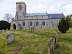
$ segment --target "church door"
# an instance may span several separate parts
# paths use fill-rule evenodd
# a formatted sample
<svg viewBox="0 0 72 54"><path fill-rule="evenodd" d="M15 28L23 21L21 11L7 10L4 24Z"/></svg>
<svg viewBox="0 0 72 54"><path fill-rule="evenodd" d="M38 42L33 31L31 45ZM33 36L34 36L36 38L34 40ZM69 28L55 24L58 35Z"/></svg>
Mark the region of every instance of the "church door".
<svg viewBox="0 0 72 54"><path fill-rule="evenodd" d="M13 25L13 29L16 29L16 25L14 23Z"/></svg>

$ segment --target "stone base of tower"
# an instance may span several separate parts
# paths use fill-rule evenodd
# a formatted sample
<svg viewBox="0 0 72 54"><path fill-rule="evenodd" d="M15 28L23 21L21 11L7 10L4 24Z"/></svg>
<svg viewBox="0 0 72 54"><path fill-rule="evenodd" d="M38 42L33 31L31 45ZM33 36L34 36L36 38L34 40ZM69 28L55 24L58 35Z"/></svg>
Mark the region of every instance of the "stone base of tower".
<svg viewBox="0 0 72 54"><path fill-rule="evenodd" d="M15 21L14 20L11 24L11 25L10 29L13 30L18 30L22 29L20 25L21 24L19 24Z"/></svg>

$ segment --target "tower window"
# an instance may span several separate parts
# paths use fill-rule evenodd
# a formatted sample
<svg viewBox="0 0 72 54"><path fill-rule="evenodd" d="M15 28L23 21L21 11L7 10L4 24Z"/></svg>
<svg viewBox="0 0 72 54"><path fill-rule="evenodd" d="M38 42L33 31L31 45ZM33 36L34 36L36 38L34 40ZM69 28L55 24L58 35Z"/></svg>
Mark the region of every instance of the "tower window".
<svg viewBox="0 0 72 54"><path fill-rule="evenodd" d="M23 26L25 26L25 22L23 22Z"/></svg>
<svg viewBox="0 0 72 54"><path fill-rule="evenodd" d="M20 9L18 10L22 10L22 6L20 4L18 8Z"/></svg>
<svg viewBox="0 0 72 54"><path fill-rule="evenodd" d="M40 25L39 24L38 20L36 23L36 26Z"/></svg>
<svg viewBox="0 0 72 54"><path fill-rule="evenodd" d="M32 26L32 21L30 21L30 26Z"/></svg>
<svg viewBox="0 0 72 54"><path fill-rule="evenodd" d="M42 23L43 27L45 24L44 20Z"/></svg>

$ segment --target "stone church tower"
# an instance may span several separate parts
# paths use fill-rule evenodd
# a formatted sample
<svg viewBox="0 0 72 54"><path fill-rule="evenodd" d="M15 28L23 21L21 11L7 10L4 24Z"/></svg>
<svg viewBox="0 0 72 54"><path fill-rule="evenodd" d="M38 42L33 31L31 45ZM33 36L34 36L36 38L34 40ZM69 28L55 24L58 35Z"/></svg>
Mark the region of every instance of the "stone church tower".
<svg viewBox="0 0 72 54"><path fill-rule="evenodd" d="M23 19L25 14L26 14L26 4L23 2L16 2L16 16L15 20L22 20Z"/></svg>
<svg viewBox="0 0 72 54"><path fill-rule="evenodd" d="M26 14L26 6L25 2L16 2L16 12L15 19L12 23L11 26L11 30L16 29L16 30L21 29L22 29L21 25L19 24L20 22L19 21L24 19L24 15Z"/></svg>

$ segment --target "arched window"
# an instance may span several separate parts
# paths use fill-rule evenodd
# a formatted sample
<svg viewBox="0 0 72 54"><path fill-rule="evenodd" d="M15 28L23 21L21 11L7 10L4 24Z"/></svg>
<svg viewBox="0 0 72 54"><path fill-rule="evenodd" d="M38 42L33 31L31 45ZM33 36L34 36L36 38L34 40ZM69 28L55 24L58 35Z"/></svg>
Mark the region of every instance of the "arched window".
<svg viewBox="0 0 72 54"><path fill-rule="evenodd" d="M18 8L20 9L18 10L22 10L22 6L20 4Z"/></svg>
<svg viewBox="0 0 72 54"><path fill-rule="evenodd" d="M32 26L32 21L30 21L30 26Z"/></svg>
<svg viewBox="0 0 72 54"><path fill-rule="evenodd" d="M23 26L25 26L25 22L23 22Z"/></svg>
<svg viewBox="0 0 72 54"><path fill-rule="evenodd" d="M36 23L36 26L40 25L39 24L38 20Z"/></svg>
<svg viewBox="0 0 72 54"><path fill-rule="evenodd" d="M44 20L42 23L43 27L45 24Z"/></svg>

